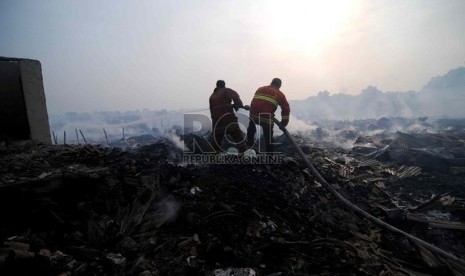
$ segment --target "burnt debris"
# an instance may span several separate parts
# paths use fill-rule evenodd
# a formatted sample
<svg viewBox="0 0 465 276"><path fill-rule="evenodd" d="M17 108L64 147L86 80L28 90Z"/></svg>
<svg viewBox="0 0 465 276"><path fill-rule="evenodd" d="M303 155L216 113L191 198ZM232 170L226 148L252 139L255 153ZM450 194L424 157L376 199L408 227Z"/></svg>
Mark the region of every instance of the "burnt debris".
<svg viewBox="0 0 465 276"><path fill-rule="evenodd" d="M282 164L214 165L181 163L182 150L168 139L143 144L140 137L124 141L140 145L127 150L91 145L46 145L30 142L0 143L0 275L11 275L226 275L463 275L465 269L461 264L435 255L414 242L378 227L348 210L319 183L285 139L279 139L279 149L285 156ZM347 198L365 211L462 259L465 254L465 218L463 144L463 136L452 134L408 134L400 132L393 136L359 136L353 132L346 134L357 143L352 149L322 147L317 142L299 135L296 140L320 172ZM194 136L184 136L184 140L193 140Z"/></svg>

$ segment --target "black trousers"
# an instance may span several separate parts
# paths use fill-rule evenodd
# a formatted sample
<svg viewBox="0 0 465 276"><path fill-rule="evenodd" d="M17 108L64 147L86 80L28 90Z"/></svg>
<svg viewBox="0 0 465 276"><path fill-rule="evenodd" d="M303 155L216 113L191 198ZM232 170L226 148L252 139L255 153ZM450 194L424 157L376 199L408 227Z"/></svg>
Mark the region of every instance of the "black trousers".
<svg viewBox="0 0 465 276"><path fill-rule="evenodd" d="M265 145L265 152L270 153L272 153L274 149L273 144L273 124L265 124L264 123L260 124L261 128L262 126ZM250 119L248 128L247 129L247 139L249 147L252 148L255 142L256 124L255 120ZM259 150L263 152L262 148Z"/></svg>
<svg viewBox="0 0 465 276"><path fill-rule="evenodd" d="M212 147L215 152L219 152L221 148L221 144L225 135L227 134L231 135L237 147L239 152L245 152L247 149L247 145L245 144L243 132L241 131L237 122L232 122L227 125L223 125L217 126L217 123L213 124L214 127L212 139ZM226 148L221 150L226 151Z"/></svg>

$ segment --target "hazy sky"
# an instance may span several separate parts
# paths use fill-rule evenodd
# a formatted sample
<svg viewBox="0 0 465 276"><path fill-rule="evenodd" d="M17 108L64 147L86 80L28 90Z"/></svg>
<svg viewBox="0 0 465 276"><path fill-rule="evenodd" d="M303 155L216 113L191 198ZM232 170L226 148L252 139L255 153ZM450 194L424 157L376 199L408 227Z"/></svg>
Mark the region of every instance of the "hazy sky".
<svg viewBox="0 0 465 276"><path fill-rule="evenodd" d="M258 86L268 85L273 77L280 77L283 81L282 89L289 99L302 99L324 90L337 93L357 94L368 85L374 85L384 91L419 90L431 77L444 74L450 69L465 65L465 0L406 0L324 1L222 0L174 1L84 0L0 0L0 56L29 58L41 61L49 113L78 111L191 108L208 107L208 100L217 79L225 79L227 86L237 90L245 102L249 102Z"/></svg>

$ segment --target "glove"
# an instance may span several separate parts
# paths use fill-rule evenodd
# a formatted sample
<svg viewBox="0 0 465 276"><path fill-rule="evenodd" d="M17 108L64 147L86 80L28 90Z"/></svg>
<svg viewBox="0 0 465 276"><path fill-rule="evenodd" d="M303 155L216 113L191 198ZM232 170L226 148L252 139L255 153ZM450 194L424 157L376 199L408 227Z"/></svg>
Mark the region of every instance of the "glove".
<svg viewBox="0 0 465 276"><path fill-rule="evenodd" d="M250 110L250 106L248 105L246 105L242 107L246 110Z"/></svg>
<svg viewBox="0 0 465 276"><path fill-rule="evenodd" d="M281 120L281 122L280 122L283 127L286 127L287 126L289 121L287 120Z"/></svg>

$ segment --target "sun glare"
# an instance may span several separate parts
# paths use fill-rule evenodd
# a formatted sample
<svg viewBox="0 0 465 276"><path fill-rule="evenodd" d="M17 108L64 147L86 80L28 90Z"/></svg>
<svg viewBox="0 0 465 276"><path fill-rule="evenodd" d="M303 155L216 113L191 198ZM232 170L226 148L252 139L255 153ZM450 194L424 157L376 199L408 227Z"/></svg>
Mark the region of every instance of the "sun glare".
<svg viewBox="0 0 465 276"><path fill-rule="evenodd" d="M315 55L341 31L343 26L348 23L350 19L356 12L358 0L309 0L277 1L266 1L268 15L272 18L269 26L268 33L273 41L278 44L281 49L288 51L297 51L309 55Z"/></svg>

